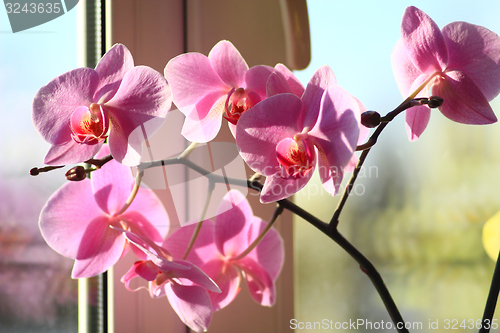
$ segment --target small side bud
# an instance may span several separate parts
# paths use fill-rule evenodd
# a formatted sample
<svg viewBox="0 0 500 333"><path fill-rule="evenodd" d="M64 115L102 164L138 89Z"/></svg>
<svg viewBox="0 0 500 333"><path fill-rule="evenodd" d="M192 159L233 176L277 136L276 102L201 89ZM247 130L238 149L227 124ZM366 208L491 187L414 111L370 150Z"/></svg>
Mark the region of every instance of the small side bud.
<svg viewBox="0 0 500 333"><path fill-rule="evenodd" d="M38 168L37 167L33 167L35 168L30 169L30 175L32 176L36 176L40 174L38 173L40 173Z"/></svg>
<svg viewBox="0 0 500 333"><path fill-rule="evenodd" d="M361 114L361 124L366 127L371 128L377 127L380 123L381 121L381 117L379 113L375 111L367 111Z"/></svg>
<svg viewBox="0 0 500 333"><path fill-rule="evenodd" d="M428 104L429 108L436 108L440 107L443 103L444 102L443 98L436 96L430 96Z"/></svg>
<svg viewBox="0 0 500 333"><path fill-rule="evenodd" d="M75 166L67 171L65 175L67 180L72 181L80 181L85 179L87 175L85 168L82 166Z"/></svg>

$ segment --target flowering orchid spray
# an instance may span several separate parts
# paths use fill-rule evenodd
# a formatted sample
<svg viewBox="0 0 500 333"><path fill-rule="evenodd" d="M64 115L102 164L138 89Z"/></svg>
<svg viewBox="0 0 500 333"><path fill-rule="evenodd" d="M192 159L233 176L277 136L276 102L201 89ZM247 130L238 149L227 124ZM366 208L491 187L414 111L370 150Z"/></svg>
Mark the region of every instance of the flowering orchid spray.
<svg viewBox="0 0 500 333"><path fill-rule="evenodd" d="M45 163L51 165L69 164L82 162L94 157L104 142L109 136L109 146L114 159L126 165L138 165L140 161L142 146L148 135L160 127L171 105L171 93L165 79L161 74L146 66L134 66L132 55L124 45L116 44L104 55L94 70L89 68L79 68L68 72L54 79L39 90L34 99L32 113L33 123L43 138L52 145L45 158ZM138 129L148 121L147 135Z"/></svg>
<svg viewBox="0 0 500 333"><path fill-rule="evenodd" d="M485 28L465 22L453 22L447 25L440 30L436 24L427 14L415 7L408 7L405 11L402 22L401 31L401 37L394 48L391 59L394 74L401 94L406 97L415 92L420 96L429 96L428 89L431 95L441 96L445 101L439 109L448 119L465 124L490 124L496 122L497 118L488 102L498 95L500 91L500 36ZM420 136L427 126L430 116L430 109L426 106L417 106L406 111L406 122L409 138L414 141Z"/></svg>
<svg viewBox="0 0 500 333"><path fill-rule="evenodd" d="M273 225L285 209L302 218L339 245L356 261L375 286L398 332L409 332L394 300L373 264L338 231L340 216L369 152L386 126L399 114L406 110L406 122L410 140L418 139L428 124L431 108L437 108L452 121L468 124L491 124L497 119L489 103L500 91L500 38L488 29L464 22L453 22L440 29L423 11L409 6L404 12L400 38L392 53L392 68L404 101L385 116L366 110L362 103L339 85L331 68L325 65L315 72L305 88L285 65L249 67L233 44L224 40L216 44L207 56L199 53L182 54L168 61L163 76L148 67L134 67L131 53L121 44L114 45L103 57L95 69L80 68L59 76L40 89L34 98L32 115L36 130L52 145L45 159L47 167L31 169L33 175L69 164L88 162L94 167L80 165L71 169L66 178L79 181L66 183L49 198L40 215L39 226L44 239L58 253L75 260L72 278L93 277L111 268L130 248L138 259L122 278L125 288L133 291L132 282L142 281L153 298L166 297L182 322L197 333L208 330L214 313L229 306L239 293L243 279L252 298L261 306L273 306L278 298L276 284L285 261L284 241ZM202 217L169 233L169 218L161 202L152 190L140 187L145 169L179 163L206 178L209 184ZM189 158L196 144L213 140L220 130L223 118L227 120L240 156L255 174L247 179L237 179L205 170ZM177 157L141 163L142 145L150 133L161 125L173 101L185 117L181 135L193 143ZM332 196L341 193L330 221L324 222L295 204L289 198L307 185L316 171L326 192ZM267 223L254 215L255 210L240 191L228 189L212 219L207 217L215 184L245 186L258 193L261 203L275 202L275 211ZM485 309L485 318L491 323L492 303L492 293ZM344 189L340 186L346 172L353 172ZM368 139L369 127L374 129ZM136 171L135 180L131 168Z"/></svg>

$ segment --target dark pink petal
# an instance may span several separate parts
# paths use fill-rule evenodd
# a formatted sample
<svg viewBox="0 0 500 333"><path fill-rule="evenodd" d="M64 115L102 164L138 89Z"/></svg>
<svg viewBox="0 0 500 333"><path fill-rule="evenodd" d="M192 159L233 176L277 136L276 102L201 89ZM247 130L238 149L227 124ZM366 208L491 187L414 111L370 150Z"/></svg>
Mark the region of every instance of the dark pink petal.
<svg viewBox="0 0 500 333"><path fill-rule="evenodd" d="M448 68L462 71L468 77L472 80L484 95L489 102L500 93L500 37L493 32L483 27L464 22L454 22L445 26L442 30L449 53L449 59Z"/></svg>
<svg viewBox="0 0 500 333"><path fill-rule="evenodd" d="M214 223L210 220L204 220L202 226L191 251L190 252L187 258L193 264L200 267L205 263L215 258L219 258L221 255L216 246L213 240L214 228ZM170 251L174 259L180 259L182 258L195 229L196 224L190 224L176 230L166 238L162 246Z"/></svg>
<svg viewBox="0 0 500 333"><path fill-rule="evenodd" d="M219 42L213 47L208 56L209 59L218 75L226 85L232 88L236 88L243 87L246 73L248 70L248 66L239 52L231 42L223 40Z"/></svg>
<svg viewBox="0 0 500 333"><path fill-rule="evenodd" d="M99 76L95 70L88 68L80 68L68 72L57 77L41 88L34 97L32 109L32 119L35 127L42 137L48 142L54 145L58 145L66 143L72 140L71 135L70 122L71 116L75 109L81 106L89 106L93 101L93 95L99 83ZM81 161L73 161L76 163Z"/></svg>
<svg viewBox="0 0 500 333"><path fill-rule="evenodd" d="M210 276L220 289L222 293L209 293L212 301L214 311L217 311L229 305L235 298L241 289L240 284L241 276L237 267L219 258L214 258L214 259L206 263L202 268L205 273Z"/></svg>
<svg viewBox="0 0 500 333"><path fill-rule="evenodd" d="M255 249L250 252L247 257L252 259L261 266L270 276L274 280L276 280L280 273L284 263L284 257L285 253L284 246L284 242L278 231L274 228L271 228L257 245ZM257 217L254 217L249 234L249 242L257 238L268 224Z"/></svg>
<svg viewBox="0 0 500 333"><path fill-rule="evenodd" d="M208 94L201 99L196 104L186 107L182 110L186 117L181 133L189 141L202 143L210 141L216 136L220 129L224 112L224 107L227 99L227 95L217 91Z"/></svg>
<svg viewBox="0 0 500 333"><path fill-rule="evenodd" d="M394 76L399 90L402 96L406 98L408 96L412 93L411 88L416 79L421 75L427 78L430 74L422 74L415 66L412 62L409 55L407 48L406 48L402 39L399 39L392 52L391 57L391 63ZM421 81L422 83L425 79Z"/></svg>
<svg viewBox="0 0 500 333"><path fill-rule="evenodd" d="M247 234L253 217L253 213L250 205L243 194L236 190L231 190L225 195L218 208L216 217L215 218L214 241L221 254L227 258L235 257L245 250L249 244Z"/></svg>
<svg viewBox="0 0 500 333"><path fill-rule="evenodd" d="M170 223L167 213L162 203L153 191L144 188L140 188L134 200L125 213L120 216L127 221L131 226L135 226L144 231L146 236L155 242L161 244L169 229Z"/></svg>
<svg viewBox="0 0 500 333"><path fill-rule="evenodd" d="M197 285L201 286L212 292L216 293L220 293L221 291L219 288L209 276L197 266L187 261L183 260L174 260L174 263L184 266L183 269L176 270L176 269L169 271L169 276L179 279L183 284L189 284L193 283ZM160 269L165 272L168 270L163 270L160 265ZM188 267L191 269L184 269L184 267Z"/></svg>
<svg viewBox="0 0 500 333"><path fill-rule="evenodd" d="M336 85L336 80L333 71L326 65L319 68L313 75L309 81L302 97L302 101L304 110L299 121L300 126L312 128L317 121L319 112L321 105L321 100L325 91L332 85Z"/></svg>
<svg viewBox="0 0 500 333"><path fill-rule="evenodd" d="M153 281L157 276L159 272L158 268L153 262L148 260L149 261L141 261L134 263L133 268L135 272L138 275L147 281Z"/></svg>
<svg viewBox="0 0 500 333"><path fill-rule="evenodd" d="M271 306L275 304L276 292L274 282L264 268L249 257L246 257L238 261L237 265L243 270L249 291L254 300L263 306Z"/></svg>
<svg viewBox="0 0 500 333"><path fill-rule="evenodd" d="M131 289L129 286L132 279L139 276L136 271L136 267L142 264L147 262L145 261L138 261L133 264L133 265L125 275L121 278L121 282L124 283L126 289L130 291L136 291L142 288L144 287L140 287L136 289ZM154 276L157 277L155 276L159 273L156 271ZM148 261L149 264L152 261Z"/></svg>
<svg viewBox="0 0 500 333"><path fill-rule="evenodd" d="M266 99L247 111L240 117L236 131L236 142L240 149L240 155L253 170L263 175L268 176L275 174L281 168L276 157L276 145L285 138L292 137L302 131L297 122L302 111L302 104L299 98L292 94L280 94Z"/></svg>
<svg viewBox="0 0 500 333"><path fill-rule="evenodd" d="M121 232L114 230L109 227L110 221L108 217L104 216L94 219L88 224L80 243L72 273L73 278L91 277L103 273L114 265L124 253L126 244L125 239Z"/></svg>
<svg viewBox="0 0 500 333"><path fill-rule="evenodd" d="M439 109L448 119L461 123L478 125L495 123L497 119L493 111L486 98L472 80L461 71L452 71L446 73L443 79L433 85L432 90L433 95L439 96L444 99L444 103Z"/></svg>
<svg viewBox="0 0 500 333"><path fill-rule="evenodd" d="M431 115L431 110L427 106L423 105L424 106L416 106L406 110L406 126L408 137L410 141L414 141L418 139L423 132L427 126Z"/></svg>
<svg viewBox="0 0 500 333"><path fill-rule="evenodd" d="M167 283L165 286L165 290L169 303L182 321L185 324L192 330L196 332L203 332L207 330L211 320L213 310L212 309L212 303L208 291L204 288L196 285L190 286L185 286L173 283Z"/></svg>
<svg viewBox="0 0 500 333"><path fill-rule="evenodd" d="M332 85L327 90L324 95L322 102L318 121L309 134L315 138L315 144L318 149L319 155L325 157L319 159L320 175L323 184L332 181L334 186L326 185L328 190L335 190L330 194L336 194L336 190L342 179L343 169L350 161L354 153L359 138L360 112L358 101L342 88L336 85Z"/></svg>
<svg viewBox="0 0 500 333"><path fill-rule="evenodd" d="M100 149L104 142L92 145L78 143L73 140L67 142L59 145L52 145L45 157L44 162L47 165L63 165L76 163L83 162L95 156Z"/></svg>
<svg viewBox="0 0 500 333"><path fill-rule="evenodd" d="M41 233L48 245L56 251L64 256L74 259L77 257L78 250L86 229L90 222L95 219L102 218L102 212L95 202L91 189L89 178L79 182L69 182L65 184L51 196L41 211L39 223Z"/></svg>
<svg viewBox="0 0 500 333"><path fill-rule="evenodd" d="M123 44L115 44L100 60L95 69L99 75L100 80L98 88L94 97L95 102L105 103L116 93L125 74L128 71L134 67L134 62L130 52Z"/></svg>
<svg viewBox="0 0 500 333"><path fill-rule="evenodd" d="M286 79L281 73L277 72L275 72L269 76L267 83L266 90L267 97L270 97L278 94L285 93L293 93L293 91Z"/></svg>
<svg viewBox="0 0 500 333"><path fill-rule="evenodd" d="M282 74L283 74L286 79L287 82L291 88L293 93L299 97L301 97L303 94L305 90L303 85L302 84L295 76L285 65L281 64L277 64L275 67L276 70Z"/></svg>
<svg viewBox="0 0 500 333"><path fill-rule="evenodd" d="M313 174L312 170L302 175L295 176L297 177L289 176L284 168L282 170L274 175L267 177L261 194L260 201L263 203L267 203L277 201L282 199L287 198L294 194L303 188L309 181ZM311 167L314 168L315 164Z"/></svg>
<svg viewBox="0 0 500 333"><path fill-rule="evenodd" d="M259 94L259 95L262 100L270 96L266 96L266 85L269 77L275 70L271 67L263 65L258 65L260 66L255 66L251 68L246 72L245 77L245 89L248 91L254 91Z"/></svg>
<svg viewBox="0 0 500 333"><path fill-rule="evenodd" d="M436 71L440 71L445 69L448 62L448 52L443 35L437 25L427 14L415 7L411 6L406 8L402 21L401 31L403 43L413 64L420 72L430 74Z"/></svg>

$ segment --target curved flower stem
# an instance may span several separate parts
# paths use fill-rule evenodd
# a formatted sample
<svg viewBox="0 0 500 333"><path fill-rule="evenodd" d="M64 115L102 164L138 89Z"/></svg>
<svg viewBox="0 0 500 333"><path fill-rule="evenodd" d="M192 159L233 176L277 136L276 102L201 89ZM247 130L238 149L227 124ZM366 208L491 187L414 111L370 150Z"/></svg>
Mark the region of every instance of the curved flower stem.
<svg viewBox="0 0 500 333"><path fill-rule="evenodd" d="M244 251L234 258L231 260L239 260L243 258L251 252L259 243L264 237L271 228L279 215L284 211L284 208L278 203L277 207L276 208L270 221L269 221L264 229L258 236Z"/></svg>
<svg viewBox="0 0 500 333"><path fill-rule="evenodd" d="M132 203L136 196L140 187L140 186L144 172L140 170L137 174L134 186L131 193L127 199L124 205L119 212L115 213L115 215L120 215L124 213Z"/></svg>
<svg viewBox="0 0 500 333"><path fill-rule="evenodd" d="M493 317L497 303L498 297L500 290L500 252L499 252L494 271L491 284L484 311L482 321L482 326L478 333L486 333L490 331L492 324Z"/></svg>
<svg viewBox="0 0 500 333"><path fill-rule="evenodd" d="M208 189L207 190L207 194L200 218L192 235L190 241L182 258L182 260L186 260L197 238L202 226L211 198L213 192L215 187L215 183L209 181Z"/></svg>
<svg viewBox="0 0 500 333"><path fill-rule="evenodd" d="M190 155L192 151L197 147L198 143L194 142L193 142L176 158L179 159L183 159Z"/></svg>

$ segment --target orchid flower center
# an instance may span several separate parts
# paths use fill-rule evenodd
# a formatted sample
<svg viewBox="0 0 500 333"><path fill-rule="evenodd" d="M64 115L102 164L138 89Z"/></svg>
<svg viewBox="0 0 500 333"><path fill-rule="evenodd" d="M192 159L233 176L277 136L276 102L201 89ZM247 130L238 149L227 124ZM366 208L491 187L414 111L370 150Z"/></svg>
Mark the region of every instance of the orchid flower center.
<svg viewBox="0 0 500 333"><path fill-rule="evenodd" d="M260 96L254 91L251 90L249 91L241 87L236 89L234 88L228 93L228 97L225 104L225 110L226 116L223 117L233 124L236 125L239 118L244 112L252 107L256 104L261 100Z"/></svg>
<svg viewBox="0 0 500 333"><path fill-rule="evenodd" d="M296 135L292 138L286 138L279 142L276 148L277 159L280 165L284 167L288 176L297 177L303 177L313 169L315 157L314 145L311 138L310 138L305 130L301 133Z"/></svg>
<svg viewBox="0 0 500 333"><path fill-rule="evenodd" d="M70 127L72 131L72 137L76 142L84 144L96 144L106 139L109 126L109 121L104 109L98 104L92 103L89 107L81 106L76 108L71 116Z"/></svg>

